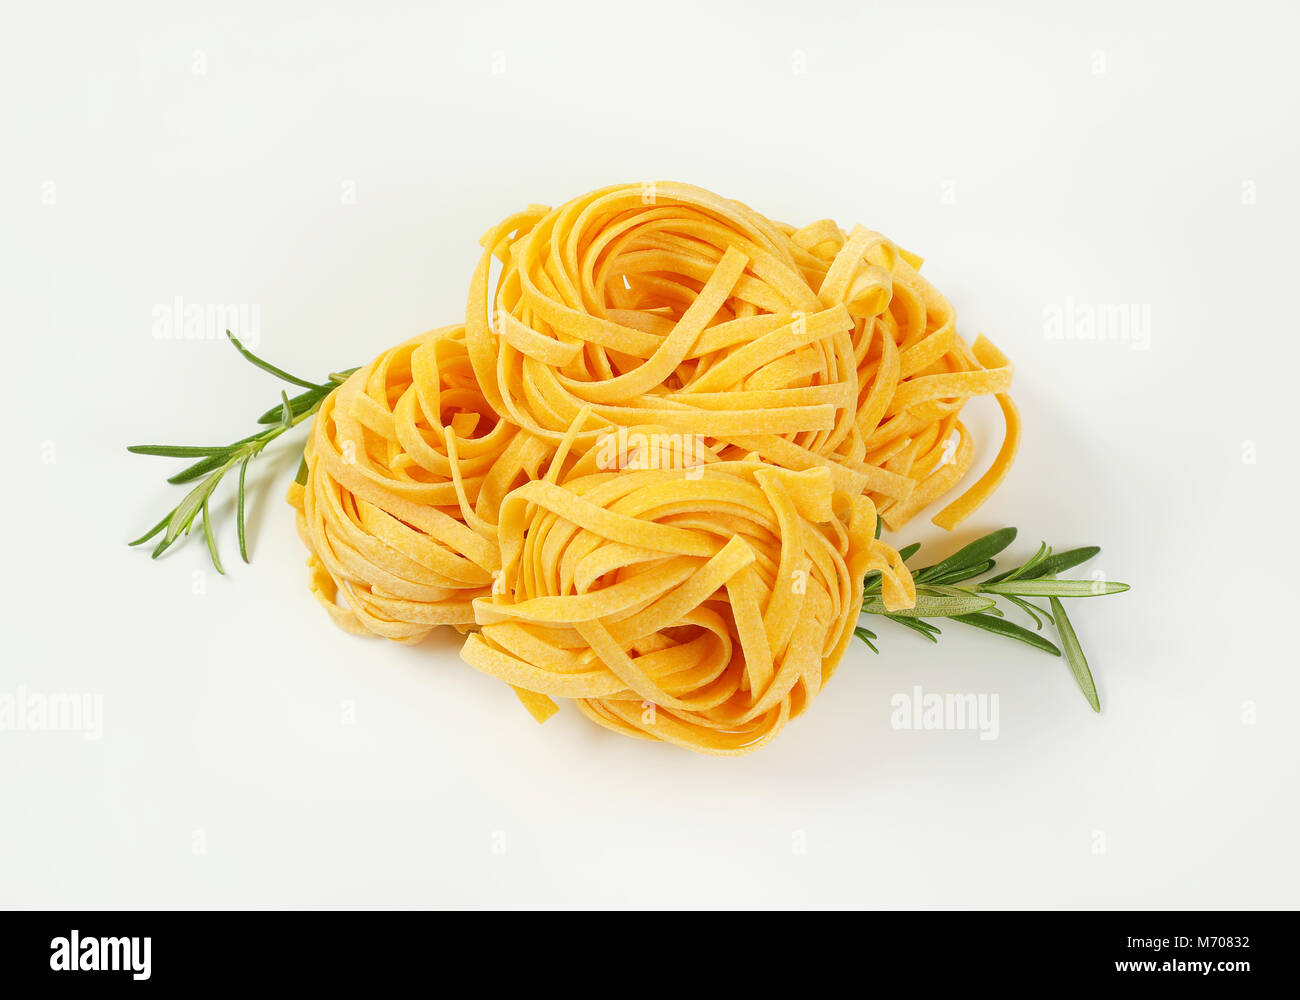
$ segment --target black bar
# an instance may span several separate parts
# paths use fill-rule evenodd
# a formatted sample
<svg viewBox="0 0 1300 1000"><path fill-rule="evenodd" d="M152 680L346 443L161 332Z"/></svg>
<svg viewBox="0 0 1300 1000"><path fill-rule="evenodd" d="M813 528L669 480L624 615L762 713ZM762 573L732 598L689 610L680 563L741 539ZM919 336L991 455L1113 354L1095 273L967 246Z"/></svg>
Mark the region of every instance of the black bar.
<svg viewBox="0 0 1300 1000"><path fill-rule="evenodd" d="M466 974L482 989L504 987L523 972L534 986L627 982L646 988L690 987L717 993L775 982L774 975L798 974L809 989L839 969L867 992L871 983L921 987L927 996L937 984L984 989L991 984L1038 985L1054 988L1117 984L1233 989L1292 979L1289 933L1295 915L1279 912L885 912L816 914L686 913L583 914L320 911L0 912L0 980L5 988L67 986L160 989L280 985L371 988L417 983L458 992Z"/></svg>

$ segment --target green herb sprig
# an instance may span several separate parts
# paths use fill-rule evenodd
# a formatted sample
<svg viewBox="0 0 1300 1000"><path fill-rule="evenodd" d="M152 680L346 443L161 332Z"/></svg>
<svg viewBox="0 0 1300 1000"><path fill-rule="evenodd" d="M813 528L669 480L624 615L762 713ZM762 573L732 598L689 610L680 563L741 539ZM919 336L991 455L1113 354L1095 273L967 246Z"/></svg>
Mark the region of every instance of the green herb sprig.
<svg viewBox="0 0 1300 1000"><path fill-rule="evenodd" d="M195 520L199 517L210 558L219 574L224 571L214 539L209 508L210 499L228 472L239 466L237 494L237 530L240 555L247 562L245 483L248 466L271 442L313 415L328 395L356 369L330 374L325 382L311 382L292 375L253 354L227 329L226 336L243 357L257 367L290 384L306 390L292 397L282 389L280 402L258 417L257 423L268 428L227 445L213 446L137 445L127 448L130 453L173 458L199 459L168 479L171 484L184 484L202 480L149 531L128 544L137 546L163 533L152 554L155 560L181 538L189 534ZM300 465L299 482L304 470Z"/></svg>
<svg viewBox="0 0 1300 1000"><path fill-rule="evenodd" d="M973 583L969 582L993 571L996 557L1015 540L1018 530L1009 526L980 537L941 562L913 571L917 594L915 608L891 613L881 599L881 578L878 572L867 575L862 613L882 616L937 643L942 630L929 619L948 619L1024 643L1055 656L1064 656L1079 686L1095 712L1101 709L1091 670L1061 600L1127 592L1129 585L1113 581L1057 579L1057 575L1088 561L1101 551L1093 545L1055 553L1044 542L1033 556L1015 568ZM1035 631L1007 620L997 600L1003 599L1016 607L1034 621ZM877 633L859 625L854 633L876 652ZM1045 620L1056 628L1061 648L1041 633ZM905 563L921 548L918 542L899 550ZM1049 598L1050 612L1028 598Z"/></svg>

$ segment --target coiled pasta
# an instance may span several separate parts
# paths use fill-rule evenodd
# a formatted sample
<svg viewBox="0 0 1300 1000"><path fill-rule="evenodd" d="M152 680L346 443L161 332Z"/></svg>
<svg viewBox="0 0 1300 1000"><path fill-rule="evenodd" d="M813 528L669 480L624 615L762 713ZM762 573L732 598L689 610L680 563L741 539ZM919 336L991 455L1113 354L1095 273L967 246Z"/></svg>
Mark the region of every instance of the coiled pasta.
<svg viewBox="0 0 1300 1000"><path fill-rule="evenodd" d="M772 222L746 206L687 184L611 186L552 209L536 206L508 218L483 236L484 252L472 279L466 321L468 350L486 399L513 422L547 439L559 440L583 405L617 427L649 423L704 437L727 458L750 453L787 468L829 467L838 488L870 495L894 531L962 478L974 460L974 447L957 415L970 395L996 394L1007 421L1007 438L987 474L937 516L936 522L951 529L993 492L1010 466L1018 441L1019 419L1007 394L1013 370L1005 357L983 337L972 348L956 333L953 307L919 272L920 260L860 225L847 234L826 220L798 229ZM503 264L494 290L488 286L492 258Z"/></svg>
<svg viewBox="0 0 1300 1000"><path fill-rule="evenodd" d="M860 611L863 577L870 569L883 573L885 600L893 607L909 607L916 597L910 577L894 549L873 539L877 516L869 498L833 492L829 469L790 472L752 459L707 464L689 481L682 470L590 471L595 463L583 461L560 484L537 480L514 491L505 502L500 526L504 576L495 596L474 601L480 631L467 639L461 655L469 664L537 696L571 698L588 717L614 731L721 755L744 753L768 742L821 691L843 654Z"/></svg>
<svg viewBox="0 0 1300 1000"><path fill-rule="evenodd" d="M951 529L995 490L1013 460L1020 432L1007 358L982 336L970 346L957 334L952 306L919 272L921 260L860 225L847 232L827 219L796 229L698 187L666 183L603 188L553 209L534 205L488 230L470 285L465 324L414 337L355 373L322 404L305 451L306 479L289 491L310 556L312 590L344 629L415 643L441 623L469 632L461 655L471 666L507 682L540 721L567 698L592 720L617 732L729 756L762 747L817 697L844 653L859 612L865 573L880 572L883 601L894 610L912 606L916 590L895 549L877 539L879 521L894 530L962 481L976 451L959 412L971 395L994 394L1006 420L1006 438L987 472L933 519Z"/></svg>
<svg viewBox="0 0 1300 1000"><path fill-rule="evenodd" d="M495 527L500 505L512 487L537 475L552 446L503 420L485 404L468 361L461 325L418 336L387 352L357 372L326 399L316 417L304 452L306 482L291 486L289 500L298 511L298 530L309 550L310 587L338 625L351 632L381 636L403 642L419 642L435 625L472 626L474 598L488 593L500 560Z"/></svg>

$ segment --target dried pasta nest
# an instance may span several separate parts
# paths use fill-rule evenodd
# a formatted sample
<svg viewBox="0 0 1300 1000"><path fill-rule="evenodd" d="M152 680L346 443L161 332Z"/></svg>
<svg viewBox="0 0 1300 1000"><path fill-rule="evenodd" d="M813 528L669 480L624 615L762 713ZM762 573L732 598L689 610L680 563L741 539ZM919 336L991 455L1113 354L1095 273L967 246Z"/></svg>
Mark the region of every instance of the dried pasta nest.
<svg viewBox="0 0 1300 1000"><path fill-rule="evenodd" d="M881 571L886 602L907 608L915 599L910 577L894 549L873 538L877 517L870 499L835 492L828 469L789 472L756 460L710 462L695 470L595 471L589 455L560 482L532 481L507 496L500 521L503 573L495 595L474 601L480 630L467 638L461 656L472 665L511 684L540 719L555 710L550 698L570 698L593 721L624 735L663 740L712 754L740 754L767 743L817 696L840 660L860 611L864 573Z"/></svg>
<svg viewBox="0 0 1300 1000"><path fill-rule="evenodd" d="M461 325L418 336L386 352L354 374L323 402L304 451L306 482L291 487L289 501L298 511L298 530L310 553L311 588L338 625L351 632L416 643L437 625L468 626L474 624L473 599L488 593L500 561L495 528L501 504L511 488L536 476L552 446L500 418L483 400L469 363Z"/></svg>
<svg viewBox="0 0 1300 1000"><path fill-rule="evenodd" d="M471 284L466 323L470 355L485 396L508 419L549 440L560 440L584 405L612 425L658 424L674 432L703 436L725 458L752 454L787 469L829 468L839 489L869 495L893 530L961 481L976 457L970 434L957 415L971 395L994 394L1007 420L1007 439L988 473L935 518L950 529L978 506L1001 482L1017 447L1019 421L1007 392L1013 371L1003 354L981 337L972 348L956 333L953 307L918 271L922 260L860 225L846 233L829 219L796 228L769 220L741 203L683 183L656 183L599 189L552 210L538 205L506 219L483 236L484 252ZM494 287L488 279L493 257L503 266Z"/></svg>

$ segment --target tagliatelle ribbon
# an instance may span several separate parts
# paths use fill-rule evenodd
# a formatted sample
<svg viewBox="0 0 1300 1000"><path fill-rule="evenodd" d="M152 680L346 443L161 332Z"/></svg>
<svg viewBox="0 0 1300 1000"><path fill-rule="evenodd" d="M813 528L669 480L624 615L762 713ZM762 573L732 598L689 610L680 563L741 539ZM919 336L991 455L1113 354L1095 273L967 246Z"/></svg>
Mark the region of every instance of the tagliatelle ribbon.
<svg viewBox="0 0 1300 1000"><path fill-rule="evenodd" d="M617 732L719 754L743 753L765 744L817 696L843 655L860 609L864 574L879 571L885 606L903 610L916 601L910 575L893 548L875 538L878 520L896 530L964 480L977 451L959 412L972 395L994 395L1006 423L1005 438L988 470L933 519L947 529L969 516L999 485L1014 458L1020 434L1008 359L982 336L971 346L957 333L951 304L919 273L920 259L860 225L847 233L827 219L797 229L770 220L742 204L682 183L602 188L555 208L531 206L488 230L470 285L465 324L433 331L398 346L354 374L322 404L304 453L305 479L289 491L310 556L311 589L343 628L414 643L443 623L468 633L462 658L507 683L540 721L568 698L593 720Z"/></svg>

